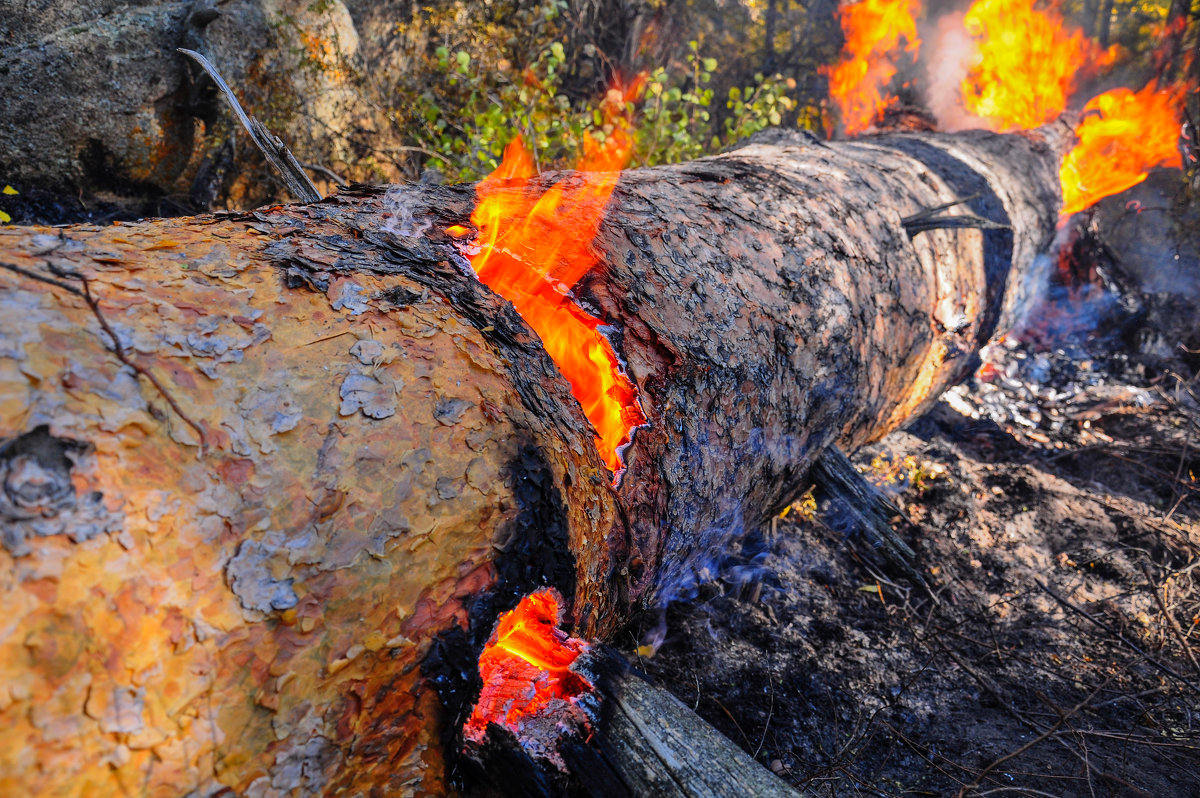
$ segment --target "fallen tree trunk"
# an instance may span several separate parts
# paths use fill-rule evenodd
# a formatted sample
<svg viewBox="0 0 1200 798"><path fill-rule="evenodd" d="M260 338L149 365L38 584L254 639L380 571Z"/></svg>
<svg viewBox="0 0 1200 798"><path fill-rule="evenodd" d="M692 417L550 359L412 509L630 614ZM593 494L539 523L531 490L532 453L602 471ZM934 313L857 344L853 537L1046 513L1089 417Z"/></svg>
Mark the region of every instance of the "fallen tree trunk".
<svg viewBox="0 0 1200 798"><path fill-rule="evenodd" d="M443 755L478 687L473 662L499 611L544 583L575 599L569 613L582 635L606 637L641 607L663 602L702 576L728 542L792 501L822 449L872 440L919 412L969 369L972 353L995 329L1037 250L1052 235L1058 206L1057 164L1068 132L1055 128L1028 135L891 136L831 145L805 140L753 145L710 160L624 173L595 246L606 263L573 290L608 323L649 422L635 432L615 487L569 387L514 309L474 279L445 227L466 222L474 202L471 187L360 189L311 205L115 226L0 230L0 506L4 619L0 626L0 793L78 795L120 789L172 794L444 793ZM972 213L1006 229L969 230Z"/></svg>

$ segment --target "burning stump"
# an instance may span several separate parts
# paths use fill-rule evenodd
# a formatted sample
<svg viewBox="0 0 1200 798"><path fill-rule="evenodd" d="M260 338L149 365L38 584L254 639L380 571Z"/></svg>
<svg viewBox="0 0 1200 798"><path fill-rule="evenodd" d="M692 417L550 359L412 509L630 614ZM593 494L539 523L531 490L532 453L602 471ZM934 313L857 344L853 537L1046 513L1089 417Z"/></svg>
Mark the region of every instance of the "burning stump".
<svg viewBox="0 0 1200 798"><path fill-rule="evenodd" d="M852 448L906 421L968 370L1057 220L1060 128L1026 134L894 135L832 145L801 138L751 146L695 163L622 173L588 250L601 263L576 281L520 289L558 304L607 342L642 414L611 473L578 395L521 316L471 274L466 257L487 244L471 187L359 189L310 205L106 227L0 229L0 457L5 629L0 647L0 792L18 794L130 790L171 793L444 793L444 760L478 696L477 660L501 613L538 587L557 588L572 633L603 641L640 609L660 604L706 572L730 538L757 525L797 496L813 463L834 444ZM496 187L517 193L588 180L568 172ZM563 205L545 223L590 231Z"/></svg>

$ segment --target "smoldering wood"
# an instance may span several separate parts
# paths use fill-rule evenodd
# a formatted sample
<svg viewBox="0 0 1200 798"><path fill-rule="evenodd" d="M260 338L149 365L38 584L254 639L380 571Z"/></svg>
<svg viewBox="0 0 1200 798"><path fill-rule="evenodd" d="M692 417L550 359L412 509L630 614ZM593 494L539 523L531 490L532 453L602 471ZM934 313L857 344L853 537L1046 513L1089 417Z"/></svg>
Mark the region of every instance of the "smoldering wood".
<svg viewBox="0 0 1200 798"><path fill-rule="evenodd" d="M898 518L912 526L911 522L889 497L863 476L837 446L829 446L816 461L812 469L812 479L824 499L836 504L833 512L851 519L853 526L851 531L860 535L874 548L885 562L901 573L915 585L925 586L925 581L916 566L916 553L893 529L893 521Z"/></svg>
<svg viewBox="0 0 1200 798"><path fill-rule="evenodd" d="M541 798L564 795L598 798L741 798L746 795L767 798L800 798L797 792L663 688L656 686L611 647L593 644L571 667L594 687L583 702L592 723L580 729L577 722L542 713L522 729L522 737L493 724L483 745L469 745L466 757L478 780L495 794ZM549 762L547 753L552 750L563 760L565 772Z"/></svg>
<svg viewBox="0 0 1200 798"><path fill-rule="evenodd" d="M508 304L476 281L445 226L470 223L473 187L357 187L315 204L120 225L0 229L0 432L6 525L0 559L5 620L0 645L0 793L27 794L130 790L178 794L385 791L441 795L458 725L473 699L474 661L498 614L534 588L550 584L572 600L569 615L578 634L607 640L640 609L660 605L702 577L728 543L788 505L806 485L812 463L834 443L849 451L915 416L971 367L972 355L1018 303L1031 259L1053 232L1059 202L1057 167L1068 133L1053 127L1031 134L891 135L845 143L754 144L713 159L623 174L594 247L605 264L574 287L574 297L606 320L649 422L636 431L615 486L577 401L536 337ZM961 211L1007 226L1006 230L930 230L910 239L903 218L978 193Z"/></svg>

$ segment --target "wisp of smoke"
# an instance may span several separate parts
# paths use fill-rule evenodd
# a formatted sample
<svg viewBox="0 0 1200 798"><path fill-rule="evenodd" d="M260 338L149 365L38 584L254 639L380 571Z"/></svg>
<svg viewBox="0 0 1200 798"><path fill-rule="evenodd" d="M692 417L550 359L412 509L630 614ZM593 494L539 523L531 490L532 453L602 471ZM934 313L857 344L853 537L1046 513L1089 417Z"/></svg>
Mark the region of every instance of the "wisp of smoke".
<svg viewBox="0 0 1200 798"><path fill-rule="evenodd" d="M687 553L669 554L664 558L651 609L655 624L642 638L643 645L655 651L668 635L667 611L672 603L694 601L706 586L720 584L725 590L737 590L750 584L771 582L773 572L770 561L772 555L771 542L765 535L766 527L746 523L742 496L723 496L719 517L696 533ZM805 454L808 439L790 435L770 436L760 429L750 431L742 450L747 456L762 457L780 464L794 462ZM705 444L698 443L693 445L698 453Z"/></svg>
<svg viewBox="0 0 1200 798"><path fill-rule="evenodd" d="M926 75L923 92L927 107L936 119L940 130L952 132L970 128L984 127L982 121L964 108L961 95L961 85L978 55L977 47L964 28L962 12L953 12L938 18L932 35L922 34L927 44L921 55Z"/></svg>
<svg viewBox="0 0 1200 798"><path fill-rule="evenodd" d="M427 216L417 220L413 210L413 189L403 185L398 185L390 188L383 199L385 209L391 214L382 227L383 232L403 237L416 237L421 235L432 225Z"/></svg>

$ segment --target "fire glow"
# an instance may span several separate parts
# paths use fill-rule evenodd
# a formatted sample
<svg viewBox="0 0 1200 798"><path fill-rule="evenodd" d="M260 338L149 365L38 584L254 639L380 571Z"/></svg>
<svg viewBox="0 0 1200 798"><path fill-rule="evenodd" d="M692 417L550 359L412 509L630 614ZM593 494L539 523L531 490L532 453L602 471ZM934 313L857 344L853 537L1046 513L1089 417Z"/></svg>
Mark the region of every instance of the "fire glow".
<svg viewBox="0 0 1200 798"><path fill-rule="evenodd" d="M501 165L477 186L477 202L470 219L480 233L468 256L480 280L511 303L542 340L545 349L572 386L572 391L597 433L597 446L608 468L615 473L621 466L618 449L629 441L631 428L645 423L634 386L622 370L612 346L599 329L603 322L580 308L570 297L572 287L599 262L591 247L620 172L632 155L632 138L624 120L613 116L612 132L602 143L589 135L575 173L539 195L531 181L538 173L533 159L519 137L507 146ZM608 106L624 103L625 94L619 88L609 92ZM450 234L467 232L450 228Z"/></svg>
<svg viewBox="0 0 1200 798"><path fill-rule="evenodd" d="M967 33L975 40L977 51L971 68L961 85L962 102L968 111L984 120L991 129L1001 132L1030 129L1051 121L1063 113L1080 77L1093 73L1111 61L1115 54L1104 50L1078 30L1069 28L1056 10L1035 10L1031 0L976 0L962 20Z"/></svg>
<svg viewBox="0 0 1200 798"><path fill-rule="evenodd" d="M919 10L918 0L862 0L839 8L838 15L845 39L842 59L836 66L821 69L828 76L830 97L838 107L842 128L848 136L864 131L878 120L886 109L895 102L895 98L885 92L896 72L894 52L904 42L904 50L916 57L920 45L914 16Z"/></svg>
<svg viewBox="0 0 1200 798"><path fill-rule="evenodd" d="M1101 94L1086 104L1082 120L1076 131L1079 142L1065 158L1060 171L1063 196L1063 215L1085 209L1100 199L1125 190L1143 181L1152 167L1160 166L1182 168L1183 164L1178 144L1183 89L1157 90L1152 83L1139 92L1119 88Z"/></svg>
<svg viewBox="0 0 1200 798"><path fill-rule="evenodd" d="M483 743L489 723L497 723L518 734L521 720L549 707L555 701L569 701L592 690L592 684L569 667L589 645L583 640L570 637L559 629L559 597L553 590L545 589L527 596L512 611L502 614L479 660L479 672L484 684L480 697L464 727L465 738L476 743Z"/></svg>
<svg viewBox="0 0 1200 798"><path fill-rule="evenodd" d="M962 19L963 32L970 38L972 49L966 73L958 88L957 106L971 115L976 123L998 132L1029 130L1050 122L1066 112L1079 81L1112 65L1118 56L1118 47L1105 49L1065 22L1055 5L1045 10L1036 10L1034 0L976 0ZM1150 86L1138 92L1119 87L1088 101L1077 129L1078 143L1064 159L1060 173L1066 216L1142 182L1154 166L1183 167L1178 145L1181 112L1186 86L1160 89ZM906 50L915 52L917 0L865 0L842 7L839 13L846 40L841 61L828 73L831 99L840 110L844 131L851 136L878 122L886 109L896 101L884 91L896 72L895 63L902 40Z"/></svg>

